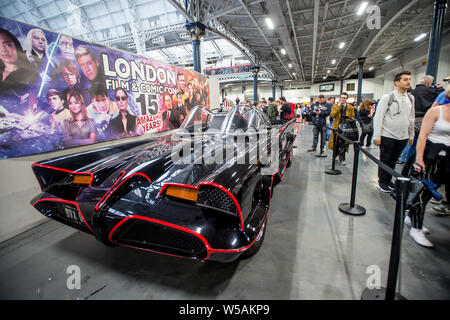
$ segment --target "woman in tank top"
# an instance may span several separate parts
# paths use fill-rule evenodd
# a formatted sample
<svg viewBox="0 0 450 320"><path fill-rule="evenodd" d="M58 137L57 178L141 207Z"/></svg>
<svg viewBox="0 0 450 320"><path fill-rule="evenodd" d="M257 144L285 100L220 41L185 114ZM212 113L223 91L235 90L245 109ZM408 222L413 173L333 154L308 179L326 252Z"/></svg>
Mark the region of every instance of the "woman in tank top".
<svg viewBox="0 0 450 320"><path fill-rule="evenodd" d="M450 177L450 104L434 106L428 110L423 119L417 144L416 162L414 164L414 170L419 171L424 170L424 177L437 184L437 189L441 184L445 184L445 190L447 203L443 202L444 209L444 213L449 211ZM410 236L419 244L425 247L433 247L433 245L425 236L427 229L423 227L423 222L426 203L431 199L431 192L423 192L421 196L422 205L411 209L408 215L405 219L405 223L411 225ZM445 93L446 99L450 98L450 86L447 86Z"/></svg>

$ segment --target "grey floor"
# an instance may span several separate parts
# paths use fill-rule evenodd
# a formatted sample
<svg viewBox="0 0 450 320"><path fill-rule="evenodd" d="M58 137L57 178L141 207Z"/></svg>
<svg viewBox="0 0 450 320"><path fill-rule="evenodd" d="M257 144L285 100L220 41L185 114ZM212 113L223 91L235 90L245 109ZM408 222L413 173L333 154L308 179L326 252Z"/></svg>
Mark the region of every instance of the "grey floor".
<svg viewBox="0 0 450 320"><path fill-rule="evenodd" d="M0 244L0 299L256 299L360 299L369 277L368 267L373 266L381 271L381 285L386 285L395 204L389 195L381 193L376 187L376 166L362 154L360 161L356 203L365 207L368 212L363 216L355 217L342 214L337 208L340 203L349 201L350 194L353 150L347 155L348 165L339 167L344 173L339 176L329 176L323 171L331 165L330 150L327 158L318 158L306 152L312 141L311 125L302 125L294 154L295 161L285 174L282 183L275 188L265 241L259 253L250 259L228 264L192 261L139 251L127 248L109 248L96 241L93 237L52 221L47 222L14 238ZM428 208L425 225L432 230L429 238L436 246L432 249L422 248L411 240L405 227L402 244L401 266L397 290L408 299L450 299L450 217L438 217ZM81 289L68 290L66 282L69 276L67 267L77 265L81 271ZM377 149L371 149L372 154L378 154Z"/></svg>

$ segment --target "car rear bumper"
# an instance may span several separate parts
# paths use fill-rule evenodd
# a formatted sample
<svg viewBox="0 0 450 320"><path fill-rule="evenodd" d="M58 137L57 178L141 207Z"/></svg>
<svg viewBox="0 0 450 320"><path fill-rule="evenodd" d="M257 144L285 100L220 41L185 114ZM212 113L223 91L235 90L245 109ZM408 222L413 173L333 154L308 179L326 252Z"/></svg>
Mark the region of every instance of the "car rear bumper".
<svg viewBox="0 0 450 320"><path fill-rule="evenodd" d="M230 262L236 259L245 251L253 245L257 233L247 230L242 232L238 218L228 224L230 217L220 216L224 213L213 212L188 204L178 203L174 204L172 200L165 200L155 207L150 207L143 204L120 200L115 203L106 213L94 212L94 203L89 205L61 199L44 192L39 195L32 200L33 206L45 216L89 234L108 245L118 245L166 255L204 261L208 260L223 262ZM220 215L215 220L214 215Z"/></svg>

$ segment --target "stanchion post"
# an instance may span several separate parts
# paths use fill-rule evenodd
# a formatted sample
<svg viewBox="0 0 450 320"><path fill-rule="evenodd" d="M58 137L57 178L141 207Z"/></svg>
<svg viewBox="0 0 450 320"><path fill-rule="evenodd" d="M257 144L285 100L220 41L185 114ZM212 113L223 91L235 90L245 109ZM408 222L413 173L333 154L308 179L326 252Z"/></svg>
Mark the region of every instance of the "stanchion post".
<svg viewBox="0 0 450 320"><path fill-rule="evenodd" d="M366 288L362 293L362 300L381 300L392 301L396 299L399 300L405 300L407 299L396 292L397 280L401 254L401 245L403 230L403 224L406 205L406 200L408 196L410 185L410 179L403 177L398 177L396 180L396 204L392 239L387 282L386 288L374 289Z"/></svg>
<svg viewBox="0 0 450 320"><path fill-rule="evenodd" d="M336 170L335 168L335 164L337 149L337 133L330 128L333 132L333 150L332 161L332 165L331 169L326 170L325 173L332 175L340 175L342 172L340 170Z"/></svg>
<svg viewBox="0 0 450 320"><path fill-rule="evenodd" d="M357 176L358 169L359 151L359 146L358 142L354 142L353 145L354 149L354 153L353 170L352 179L351 196L350 203L341 203L339 206L339 210L344 213L351 215L364 215L366 212L365 208L356 204L355 203L356 190Z"/></svg>
<svg viewBox="0 0 450 320"><path fill-rule="evenodd" d="M402 177L396 178L396 193L397 197L394 222L394 228L393 232L389 266L389 267L385 300L394 300L396 295L396 288L401 251L401 243L403 231L403 223L406 204L410 183L410 179Z"/></svg>

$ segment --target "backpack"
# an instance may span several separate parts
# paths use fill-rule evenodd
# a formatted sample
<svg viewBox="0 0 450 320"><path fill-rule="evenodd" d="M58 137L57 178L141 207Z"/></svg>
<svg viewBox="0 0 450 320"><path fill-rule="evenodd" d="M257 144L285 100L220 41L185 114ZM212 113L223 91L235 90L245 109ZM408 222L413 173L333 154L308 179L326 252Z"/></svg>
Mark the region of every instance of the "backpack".
<svg viewBox="0 0 450 320"><path fill-rule="evenodd" d="M359 136L359 133L357 125L355 120L345 115L347 107L347 104L345 107L341 109L341 121L338 127L338 132L342 134L346 138L353 141L357 141Z"/></svg>
<svg viewBox="0 0 450 320"><path fill-rule="evenodd" d="M395 98L394 92L390 92L389 94L388 109L392 104L394 102L398 102ZM407 95L410 101L413 108L414 108L414 99L413 95L407 92Z"/></svg>

